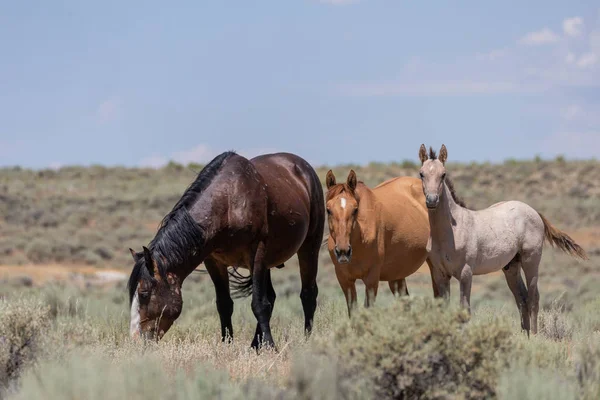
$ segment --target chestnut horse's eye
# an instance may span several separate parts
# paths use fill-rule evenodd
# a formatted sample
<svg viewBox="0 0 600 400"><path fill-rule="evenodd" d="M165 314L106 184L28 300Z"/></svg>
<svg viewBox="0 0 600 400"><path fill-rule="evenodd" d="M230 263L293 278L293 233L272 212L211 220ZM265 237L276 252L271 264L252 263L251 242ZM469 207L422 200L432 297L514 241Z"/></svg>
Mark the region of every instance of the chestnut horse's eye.
<svg viewBox="0 0 600 400"><path fill-rule="evenodd" d="M326 210L328 215L331 215L331 211L328 207Z"/></svg>
<svg viewBox="0 0 600 400"><path fill-rule="evenodd" d="M353 216L356 216L358 211L358 208L355 208L353 211Z"/></svg>

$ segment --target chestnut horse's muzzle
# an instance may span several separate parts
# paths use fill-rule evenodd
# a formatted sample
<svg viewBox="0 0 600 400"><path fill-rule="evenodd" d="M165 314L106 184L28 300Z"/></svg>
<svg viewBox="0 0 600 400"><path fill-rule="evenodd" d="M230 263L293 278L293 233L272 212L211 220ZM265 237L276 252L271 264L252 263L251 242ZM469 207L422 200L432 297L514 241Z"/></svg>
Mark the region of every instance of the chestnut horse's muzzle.
<svg viewBox="0 0 600 400"><path fill-rule="evenodd" d="M352 257L352 247L350 244L347 249L343 250L340 250L337 245L334 248L334 252L336 256L337 260L340 264L346 264L350 262Z"/></svg>

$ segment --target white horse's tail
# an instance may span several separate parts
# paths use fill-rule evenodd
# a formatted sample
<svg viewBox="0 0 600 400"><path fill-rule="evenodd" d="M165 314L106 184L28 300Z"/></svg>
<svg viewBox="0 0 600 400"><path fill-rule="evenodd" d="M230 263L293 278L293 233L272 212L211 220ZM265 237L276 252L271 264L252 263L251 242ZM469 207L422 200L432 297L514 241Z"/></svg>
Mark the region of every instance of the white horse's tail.
<svg viewBox="0 0 600 400"><path fill-rule="evenodd" d="M553 247L556 246L573 257L577 257L587 261L589 259L584 249L573 240L570 236L556 228L540 213L538 213L542 220L544 225L544 231L546 239Z"/></svg>

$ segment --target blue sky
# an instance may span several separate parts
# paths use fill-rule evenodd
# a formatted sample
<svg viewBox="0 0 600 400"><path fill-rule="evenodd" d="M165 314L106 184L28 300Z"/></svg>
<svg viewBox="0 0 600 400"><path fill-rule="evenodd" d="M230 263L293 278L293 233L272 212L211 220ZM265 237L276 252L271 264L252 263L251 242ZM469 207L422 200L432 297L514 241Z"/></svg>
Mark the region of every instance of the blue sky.
<svg viewBox="0 0 600 400"><path fill-rule="evenodd" d="M595 1L412 2L393 0L286 0L239 2L181 1L167 7L165 2L4 1L0 8L0 165L42 167L77 164L134 165L160 166L168 160L205 162L222 151L234 149L248 156L280 150L297 153L316 165L416 159L419 144L447 145L451 161L499 161L509 158L553 157L560 153L570 158L596 158L600 150L600 5Z"/></svg>

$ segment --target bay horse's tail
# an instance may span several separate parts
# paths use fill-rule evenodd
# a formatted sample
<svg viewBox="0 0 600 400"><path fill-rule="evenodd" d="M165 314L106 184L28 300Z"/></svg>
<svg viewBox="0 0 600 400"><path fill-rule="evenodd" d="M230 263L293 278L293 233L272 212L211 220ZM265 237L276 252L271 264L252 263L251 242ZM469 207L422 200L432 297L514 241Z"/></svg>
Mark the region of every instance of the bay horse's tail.
<svg viewBox="0 0 600 400"><path fill-rule="evenodd" d="M229 282L231 293L231 298L242 298L250 296L252 293L252 286L253 282L251 272L247 277L239 273L237 268L233 267L228 271L229 277Z"/></svg>
<svg viewBox="0 0 600 400"><path fill-rule="evenodd" d="M538 213L542 220L544 225L544 233L547 240L553 247L556 246L573 257L577 257L587 261L589 259L584 249L573 240L570 236L556 228L540 213Z"/></svg>

